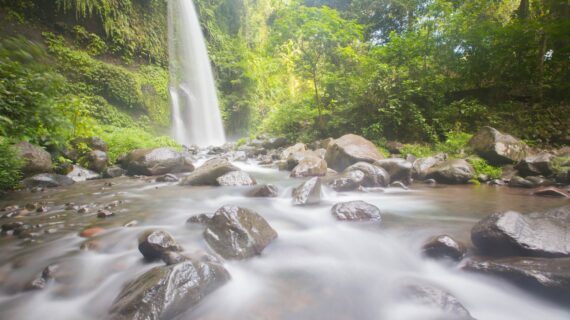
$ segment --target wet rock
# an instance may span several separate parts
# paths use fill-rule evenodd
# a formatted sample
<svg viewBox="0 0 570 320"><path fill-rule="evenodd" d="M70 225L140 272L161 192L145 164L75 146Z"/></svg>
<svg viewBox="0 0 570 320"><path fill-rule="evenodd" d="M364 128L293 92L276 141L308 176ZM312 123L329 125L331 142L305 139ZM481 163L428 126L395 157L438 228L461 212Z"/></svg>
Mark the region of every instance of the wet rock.
<svg viewBox="0 0 570 320"><path fill-rule="evenodd" d="M129 175L162 175L168 173L174 173L189 172L194 170L194 167L188 155L182 154L171 148L152 148L150 149L139 149L131 151L122 161L123 166L127 171Z"/></svg>
<svg viewBox="0 0 570 320"><path fill-rule="evenodd" d="M88 238L92 237L105 231L105 229L100 227L92 227L90 228L84 229L84 230L80 232L79 236L81 237Z"/></svg>
<svg viewBox="0 0 570 320"><path fill-rule="evenodd" d="M434 285L426 283L420 283L418 284L407 284L400 289L397 296L401 299L408 301L412 303L440 310L446 316L436 318L443 320L474 320L467 309L459 302L457 298L452 295L448 292Z"/></svg>
<svg viewBox="0 0 570 320"><path fill-rule="evenodd" d="M471 165L466 161L462 159L454 159L452 160L448 160L428 170L427 178L432 178L441 183L458 184L466 183L474 178L475 172Z"/></svg>
<svg viewBox="0 0 570 320"><path fill-rule="evenodd" d="M52 172L52 162L50 153L46 151L42 148L38 146L32 144L28 142L22 141L14 146L19 155L24 161L22 172L25 178L33 175L41 173L47 173Z"/></svg>
<svg viewBox="0 0 570 320"><path fill-rule="evenodd" d="M509 187L524 188L534 188L535 186L536 185L532 182L526 179L519 176L515 176L510 179L509 184L508 182Z"/></svg>
<svg viewBox="0 0 570 320"><path fill-rule="evenodd" d="M72 165L72 171L65 175L73 180L73 181L78 182L82 182L88 180L98 179L101 178L101 175L95 172L81 167L76 165Z"/></svg>
<svg viewBox="0 0 570 320"><path fill-rule="evenodd" d="M400 181L395 181L391 183L390 182L390 187L403 189L404 190L408 190L408 188L405 184Z"/></svg>
<svg viewBox="0 0 570 320"><path fill-rule="evenodd" d="M168 251L163 253L161 257L162 261L166 263L166 265L172 265L191 260L191 258L190 257L180 253L178 252Z"/></svg>
<svg viewBox="0 0 570 320"><path fill-rule="evenodd" d="M547 176L552 174L552 160L554 159L554 155L547 153L543 152L536 155L528 156L515 166L518 171L523 177L537 175L543 175Z"/></svg>
<svg viewBox="0 0 570 320"><path fill-rule="evenodd" d="M490 179L489 175L484 174L480 174L477 176L477 180L482 183L484 183L490 181Z"/></svg>
<svg viewBox="0 0 570 320"><path fill-rule="evenodd" d="M86 155L85 160L87 164L87 168L96 172L104 172L107 167L109 159L106 153L106 152L99 150L92 150Z"/></svg>
<svg viewBox="0 0 570 320"><path fill-rule="evenodd" d="M489 255L510 255L556 257L570 256L570 244L567 240L570 236L570 205L543 212L536 212L528 214L523 214L513 211L492 214L478 222L471 230L471 238L474 245L483 253Z"/></svg>
<svg viewBox="0 0 570 320"><path fill-rule="evenodd" d="M360 136L352 134L347 134L333 141L329 144L325 158L329 167L338 171L342 171L349 166L361 161L371 163L377 160L383 159L383 155L378 150L376 146L371 142Z"/></svg>
<svg viewBox="0 0 570 320"><path fill-rule="evenodd" d="M417 159L413 162L412 169L412 178L420 180L424 180L428 174L430 169L444 162L447 158L447 154L441 153L432 157L422 158Z"/></svg>
<svg viewBox="0 0 570 320"><path fill-rule="evenodd" d="M99 211L98 209L97 216L99 218L107 218L115 215L114 214L114 213L109 210L105 209L100 209Z"/></svg>
<svg viewBox="0 0 570 320"><path fill-rule="evenodd" d="M195 259L191 259L171 265L156 267L148 271L124 287L111 306L109 320L148 320L171 319L198 304L203 298L229 281L230 276L226 269L220 264L212 261L206 261Z"/></svg>
<svg viewBox="0 0 570 320"><path fill-rule="evenodd" d="M522 160L527 156L528 148L523 142L507 134L504 134L493 128L487 126L480 129L469 142L469 147L473 149L473 151L492 165L499 165L516 163Z"/></svg>
<svg viewBox="0 0 570 320"><path fill-rule="evenodd" d="M119 177L126 174L128 172L127 171L119 166L115 165L107 168L106 169L103 173L103 177L106 178L114 178Z"/></svg>
<svg viewBox="0 0 570 320"><path fill-rule="evenodd" d="M391 154L401 154L404 147L404 144L401 143L396 141L388 141L385 145L385 146Z"/></svg>
<svg viewBox="0 0 570 320"><path fill-rule="evenodd" d="M243 171L231 171L221 176L216 179L218 185L223 186L249 186L257 184L256 180L247 173Z"/></svg>
<svg viewBox="0 0 570 320"><path fill-rule="evenodd" d="M366 162L358 162L350 166L345 169L345 172L356 171L360 171L364 173L364 177L360 185L367 187L386 187L390 182L391 177L386 170L385 171L382 167L376 166Z"/></svg>
<svg viewBox="0 0 570 320"><path fill-rule="evenodd" d="M200 214L194 215L187 219L186 223L193 224L204 224L208 222L211 218L212 214L202 213Z"/></svg>
<svg viewBox="0 0 570 320"><path fill-rule="evenodd" d="M318 157L312 156L308 156L310 157L305 157L301 160L298 163L293 169L290 175L292 177L303 177L318 176L322 176L326 175L327 169L327 165L326 161Z"/></svg>
<svg viewBox="0 0 570 320"><path fill-rule="evenodd" d="M262 143L262 147L266 149L277 149L283 147L285 147L288 143L288 139L284 137L278 137L276 138L271 138Z"/></svg>
<svg viewBox="0 0 570 320"><path fill-rule="evenodd" d="M528 176L527 175L526 180L531 182L534 185L532 186L540 187L547 186L551 186L555 184L554 182L544 177L540 176Z"/></svg>
<svg viewBox="0 0 570 320"><path fill-rule="evenodd" d="M509 258L491 259L479 258L468 261L463 268L466 270L477 272L502 278L532 293L541 295L567 306L570 299L570 258L549 258L527 257L507 257Z"/></svg>
<svg viewBox="0 0 570 320"><path fill-rule="evenodd" d="M559 188L552 187L548 187L546 188L542 188L534 191L532 195L551 197L559 197L570 198L570 192L567 191Z"/></svg>
<svg viewBox="0 0 570 320"><path fill-rule="evenodd" d="M31 177L27 178L22 181L22 185L26 188L30 189L37 188L51 188L63 186L68 186L74 183L74 180L66 176L62 175L46 173L41 173L43 174L38 174Z"/></svg>
<svg viewBox="0 0 570 320"><path fill-rule="evenodd" d="M48 266L29 283L25 286L24 290L39 290L44 289L49 282L55 279L56 274L59 268L59 264L52 264Z"/></svg>
<svg viewBox="0 0 570 320"><path fill-rule="evenodd" d="M349 191L358 189L362 184L365 178L365 174L359 170L353 170L343 173L334 179L330 184L333 189L337 191Z"/></svg>
<svg viewBox="0 0 570 320"><path fill-rule="evenodd" d="M206 223L206 228L203 233L206 241L212 249L225 259L244 259L260 254L269 243L277 237L277 233L275 231L262 216L252 210L235 206L223 206L215 212L214 216Z"/></svg>
<svg viewBox="0 0 570 320"><path fill-rule="evenodd" d="M138 248L139 250L146 260L153 261L161 258L162 254L166 252L171 251L177 252L182 251L182 247L178 244L170 234L165 231L161 230L147 230L140 234L138 238Z"/></svg>
<svg viewBox="0 0 570 320"><path fill-rule="evenodd" d="M294 205L307 205L319 203L321 199L321 186L322 184L320 178L315 177L306 181L300 185L293 189L292 193L293 201L292 199Z"/></svg>
<svg viewBox="0 0 570 320"><path fill-rule="evenodd" d="M259 185L254 187L246 193L247 198L248 197L277 197L278 195L278 188L275 186L271 184L262 184L264 185Z"/></svg>
<svg viewBox="0 0 570 320"><path fill-rule="evenodd" d="M247 161L247 153L244 151L237 151L233 153L232 160L235 161L243 161L241 162Z"/></svg>
<svg viewBox="0 0 570 320"><path fill-rule="evenodd" d="M380 209L373 205L369 203L362 201L349 201L335 204L331 210L332 215L337 219L343 221L381 221L381 214Z"/></svg>
<svg viewBox="0 0 570 320"><path fill-rule="evenodd" d="M230 172L235 171L239 171L240 169L231 164L228 160L220 158L215 158L207 161L188 176L184 177L180 183L182 185L190 185L194 186L203 185L218 185L217 177L218 178Z"/></svg>
<svg viewBox="0 0 570 320"><path fill-rule="evenodd" d="M175 182L179 181L178 177L176 175L168 173L162 176L157 177L156 180L158 182Z"/></svg>
<svg viewBox="0 0 570 320"><path fill-rule="evenodd" d="M383 168L389 175L392 181L398 180L406 184L410 184L412 177L412 162L408 161L404 159L396 158L391 158L379 160L374 162L374 165Z"/></svg>
<svg viewBox="0 0 570 320"><path fill-rule="evenodd" d="M303 152L307 150L306 145L302 143L298 143L294 145L283 150L281 153L280 159L283 160L287 161L290 155L296 152Z"/></svg>
<svg viewBox="0 0 570 320"><path fill-rule="evenodd" d="M447 235L439 235L427 241L422 247L422 253L426 256L436 259L442 259L446 258L451 260L458 261L462 259L466 253L466 247L460 242Z"/></svg>
<svg viewBox="0 0 570 320"><path fill-rule="evenodd" d="M436 185L437 183L438 182L434 179L427 179L422 182L425 184L432 185Z"/></svg>
<svg viewBox="0 0 570 320"><path fill-rule="evenodd" d="M287 159L286 158L287 164L287 170L293 170L300 162L306 158L315 158L319 159L319 157L314 151L310 150L305 150L307 151L302 151L294 152L290 153Z"/></svg>
<svg viewBox="0 0 570 320"><path fill-rule="evenodd" d="M508 182L509 181L513 178L513 177L518 175L518 171L514 168L514 165L505 165L501 167L501 171L502 171L500 178Z"/></svg>

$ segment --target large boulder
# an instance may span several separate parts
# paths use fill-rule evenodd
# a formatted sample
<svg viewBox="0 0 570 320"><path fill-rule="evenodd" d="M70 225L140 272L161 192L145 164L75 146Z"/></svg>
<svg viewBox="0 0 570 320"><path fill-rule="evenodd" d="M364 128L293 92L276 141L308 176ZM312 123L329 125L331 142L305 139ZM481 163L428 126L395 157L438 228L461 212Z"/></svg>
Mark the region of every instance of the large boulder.
<svg viewBox="0 0 570 320"><path fill-rule="evenodd" d="M536 212L528 214L523 214L513 211L492 214L478 222L471 230L471 238L474 245L483 253L489 255L510 255L556 257L570 256L570 212L570 205L543 212Z"/></svg>
<svg viewBox="0 0 570 320"><path fill-rule="evenodd" d="M119 177L126 174L127 172L126 170L117 165L112 165L114 166L107 167L103 173L103 177L106 178L114 178Z"/></svg>
<svg viewBox="0 0 570 320"><path fill-rule="evenodd" d="M297 187L293 189L292 193L293 201L292 199L294 205L304 205L315 204L321 201L321 180L317 176L306 181Z"/></svg>
<svg viewBox="0 0 570 320"><path fill-rule="evenodd" d="M358 189L364 181L366 176L362 171L358 170L351 170L347 171L336 177L335 177L329 185L336 191L350 191Z"/></svg>
<svg viewBox="0 0 570 320"><path fill-rule="evenodd" d="M307 150L306 145L302 143L298 143L285 149L281 152L280 159L283 160L287 160L292 153L299 152L303 152Z"/></svg>
<svg viewBox="0 0 570 320"><path fill-rule="evenodd" d="M504 134L491 127L485 126L476 133L469 142L468 146L473 149L473 151L493 165L499 165L516 163L524 159L527 155L528 151L528 147L521 141L508 134Z"/></svg>
<svg viewBox="0 0 570 320"><path fill-rule="evenodd" d="M66 174L66 176L72 179L73 181L78 182L82 182L88 180L98 179L101 178L101 175L95 172L76 165L72 165L72 171Z"/></svg>
<svg viewBox="0 0 570 320"><path fill-rule="evenodd" d="M278 195L278 191L277 187L271 184L263 184L254 187L246 193L247 198L248 197L277 197Z"/></svg>
<svg viewBox="0 0 570 320"><path fill-rule="evenodd" d="M269 243L277 237L277 233L267 222L262 216L252 210L235 206L228 205L222 207L216 211L212 218L206 222L206 228L203 234L206 241L212 249L226 259L243 259L252 257L260 254Z"/></svg>
<svg viewBox="0 0 570 320"><path fill-rule="evenodd" d="M151 148L149 149L137 149L130 152L123 160L123 166L129 175L162 175L168 173L172 173L189 172L195 169L188 157L172 148Z"/></svg>
<svg viewBox="0 0 570 320"><path fill-rule="evenodd" d="M232 164L228 160L221 158L214 158L207 161L201 166L199 167L189 175L183 178L180 184L183 185L191 185L195 186L202 185L218 185L217 179L222 176L230 172L235 171L239 171L240 169Z"/></svg>
<svg viewBox="0 0 570 320"><path fill-rule="evenodd" d="M420 158L413 161L412 170L412 178L420 180L424 180L428 174L430 169L444 162L447 158L447 154L441 153L431 157Z"/></svg>
<svg viewBox="0 0 570 320"><path fill-rule="evenodd" d="M165 252L173 251L175 252L182 251L182 248L175 240L170 234L165 231L161 230L147 230L139 235L138 240L138 248L144 258L151 261L160 259Z"/></svg>
<svg viewBox="0 0 570 320"><path fill-rule="evenodd" d="M303 159L308 158L320 158L317 153L311 150L307 150L305 151L301 151L293 152L289 154L286 160L288 170L291 170L297 166Z"/></svg>
<svg viewBox="0 0 570 320"><path fill-rule="evenodd" d="M25 177L33 176L33 175L41 173L48 173L52 172L52 162L50 153L46 151L42 148L38 146L32 144L28 142L22 141L14 146L17 151L19 156L25 161L22 168L22 172Z"/></svg>
<svg viewBox="0 0 570 320"><path fill-rule="evenodd" d="M429 169L426 178L430 179L431 178L441 183L457 184L466 183L475 177L475 172L471 165L466 161L462 159L451 159L453 160L448 160L436 166Z"/></svg>
<svg viewBox="0 0 570 320"><path fill-rule="evenodd" d="M150 320L171 319L196 305L210 293L222 286L231 279L226 269L212 258L191 258L181 262L165 266L158 266L148 271L132 282L126 285L116 298L111 306L109 318L113 320Z"/></svg>
<svg viewBox="0 0 570 320"><path fill-rule="evenodd" d="M243 171L231 171L221 176L216 179L218 185L223 186L251 186L257 184L256 180L247 173Z"/></svg>
<svg viewBox="0 0 570 320"><path fill-rule="evenodd" d="M377 160L383 159L383 156L372 142L360 136L352 134L347 134L329 143L325 159L329 167L337 171L342 171L352 164L362 161L372 163Z"/></svg>
<svg viewBox="0 0 570 320"><path fill-rule="evenodd" d="M551 175L553 173L552 162L554 155L547 153L543 152L536 155L528 156L515 166L518 171L523 177L528 176L542 175L547 176Z"/></svg>
<svg viewBox="0 0 570 320"><path fill-rule="evenodd" d="M362 201L349 201L335 204L331 209L332 215L337 219L343 221L381 221L381 213L379 208L369 203Z"/></svg>
<svg viewBox="0 0 570 320"><path fill-rule="evenodd" d="M428 240L422 247L422 253L426 256L435 259L449 259L457 261L461 260L466 253L466 249L465 245L450 236L446 235L439 235Z"/></svg>
<svg viewBox="0 0 570 320"><path fill-rule="evenodd" d="M535 294L541 295L567 306L570 299L570 258L550 258L528 257L506 257L508 258L492 259L478 258L467 261L463 268L467 270L500 277Z"/></svg>
<svg viewBox="0 0 570 320"><path fill-rule="evenodd" d="M388 186L391 180L391 177L386 170L381 167L365 162L358 162L350 166L345 169L345 172L356 171L360 171L364 174L364 178L360 184L365 187L384 187Z"/></svg>
<svg viewBox="0 0 570 320"><path fill-rule="evenodd" d="M24 187L29 189L38 188L50 188L63 186L67 186L72 184L76 181L64 175L55 174L47 173L42 174L38 174L31 177L25 179L21 182Z"/></svg>
<svg viewBox="0 0 570 320"><path fill-rule="evenodd" d="M87 168L96 172L103 173L107 167L109 160L108 156L107 156L106 152L99 150L93 150L86 154L84 158L86 163Z"/></svg>
<svg viewBox="0 0 570 320"><path fill-rule="evenodd" d="M397 158L390 158L379 160L374 162L374 165L383 168L389 175L391 181L400 181L406 184L410 184L412 176L412 162L405 159Z"/></svg>
<svg viewBox="0 0 570 320"><path fill-rule="evenodd" d="M321 176L325 176L327 172L327 165L326 161L318 157L314 156L308 156L310 157L305 157L301 160L298 163L293 169L290 175L292 177L302 177Z"/></svg>
<svg viewBox="0 0 570 320"><path fill-rule="evenodd" d="M107 145L101 138L97 137L80 137L72 140L70 144L76 149L78 148L80 144L83 144L88 148L92 150L98 150L106 152L108 151L108 147Z"/></svg>

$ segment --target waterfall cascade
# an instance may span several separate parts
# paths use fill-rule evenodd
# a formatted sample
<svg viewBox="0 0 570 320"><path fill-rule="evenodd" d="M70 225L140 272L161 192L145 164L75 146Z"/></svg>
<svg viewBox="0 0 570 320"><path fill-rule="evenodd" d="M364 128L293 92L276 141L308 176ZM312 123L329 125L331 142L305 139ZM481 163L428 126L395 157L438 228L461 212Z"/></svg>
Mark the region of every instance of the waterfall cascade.
<svg viewBox="0 0 570 320"><path fill-rule="evenodd" d="M170 85L169 89L171 102L172 116L172 134L175 140L181 144L202 146L221 145L225 143L225 136L218 104L214 80L203 35L195 8L192 0L169 0L168 5L168 29Z"/></svg>

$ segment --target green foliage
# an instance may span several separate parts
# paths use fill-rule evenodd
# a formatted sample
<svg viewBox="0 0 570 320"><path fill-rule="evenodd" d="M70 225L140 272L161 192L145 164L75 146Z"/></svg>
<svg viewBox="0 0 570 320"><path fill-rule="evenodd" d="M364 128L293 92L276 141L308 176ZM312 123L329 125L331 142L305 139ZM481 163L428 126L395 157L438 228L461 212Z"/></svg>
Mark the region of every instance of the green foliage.
<svg viewBox="0 0 570 320"><path fill-rule="evenodd" d="M401 153L405 155L409 154L412 155L417 158L421 158L428 157L434 154L433 150L430 146L418 144L404 144L404 145L401 149Z"/></svg>
<svg viewBox="0 0 570 320"><path fill-rule="evenodd" d="M471 134L466 133L458 131L452 131L447 134L447 138L444 143L436 143L435 149L439 152L443 152L448 154L451 156L461 156L465 155L465 152L467 148L467 145L472 136Z"/></svg>
<svg viewBox="0 0 570 320"><path fill-rule="evenodd" d="M75 38L78 45L84 46L89 54L95 56L104 54L107 50L107 46L105 42L97 35L93 33L88 32L85 28L79 25L75 25L72 29Z"/></svg>
<svg viewBox="0 0 570 320"><path fill-rule="evenodd" d="M4 137L0 137L0 190L12 189L17 185L22 176L21 169L23 165L23 161L18 155L17 151L9 144L9 140Z"/></svg>
<svg viewBox="0 0 570 320"><path fill-rule="evenodd" d="M488 164L484 159L471 157L473 158L467 158L467 160L471 165L475 171L476 175L477 176L482 174L487 176L492 179L499 179L502 173L502 169L499 167L495 167Z"/></svg>

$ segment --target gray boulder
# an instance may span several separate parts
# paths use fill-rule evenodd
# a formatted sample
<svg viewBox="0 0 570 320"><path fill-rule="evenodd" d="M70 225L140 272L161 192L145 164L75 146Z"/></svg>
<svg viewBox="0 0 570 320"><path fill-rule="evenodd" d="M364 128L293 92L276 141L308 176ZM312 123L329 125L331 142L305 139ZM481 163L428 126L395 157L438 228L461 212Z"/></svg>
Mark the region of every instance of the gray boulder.
<svg viewBox="0 0 570 320"><path fill-rule="evenodd" d="M13 146L18 153L18 154L24 161L22 172L25 178L33 175L41 173L49 173L53 171L52 166L52 162L50 153L46 151L42 148L38 146L32 144L28 142L23 141Z"/></svg>
<svg viewBox="0 0 570 320"><path fill-rule="evenodd" d="M72 165L72 171L65 175L68 177L72 179L73 181L78 182L82 182L88 180L98 179L101 178L101 175L95 172L76 165Z"/></svg>
<svg viewBox="0 0 570 320"><path fill-rule="evenodd" d="M188 156L181 153L172 148L151 148L149 149L139 149L131 151L123 160L123 166L127 171L129 175L162 175L168 173L174 173L189 172L195 170Z"/></svg>
<svg viewBox="0 0 570 320"><path fill-rule="evenodd" d="M362 201L349 201L335 204L331 209L332 215L337 219L343 221L381 221L381 214L380 209L373 205L369 203Z"/></svg>
<svg viewBox="0 0 570 320"><path fill-rule="evenodd" d="M107 167L109 159L106 153L106 152L99 150L92 150L84 157L86 164L87 168L96 172L104 172Z"/></svg>
<svg viewBox="0 0 570 320"><path fill-rule="evenodd" d="M285 149L281 152L280 159L283 160L287 161L290 155L296 152L303 152L307 150L306 145L302 143L298 143Z"/></svg>
<svg viewBox="0 0 570 320"><path fill-rule="evenodd" d="M362 171L358 170L352 170L343 173L339 176L335 177L329 185L336 191L350 191L358 189L364 181L366 175Z"/></svg>
<svg viewBox="0 0 570 320"><path fill-rule="evenodd" d="M377 160L383 159L383 156L372 142L360 136L352 134L347 134L329 143L325 158L329 167L337 171L342 171L351 165L361 161L371 163Z"/></svg>
<svg viewBox="0 0 570 320"><path fill-rule="evenodd" d="M383 168L389 174L391 181L400 181L406 184L410 184L412 177L412 162L399 158L391 158L379 160L374 162L374 165Z"/></svg>
<svg viewBox="0 0 570 320"><path fill-rule="evenodd" d="M194 171L189 175L183 178L180 184L183 185L191 185L195 186L202 185L218 185L217 179L222 176L230 172L235 171L239 171L239 168L231 164L228 160L221 158L215 158L207 161L201 166Z"/></svg>
<svg viewBox="0 0 570 320"><path fill-rule="evenodd" d="M161 230L148 230L139 235L138 240L138 248L144 258L151 261L160 259L162 255L166 252L171 251L176 251L174 252L182 251L182 247L178 244L170 234L165 231Z"/></svg>
<svg viewBox="0 0 570 320"><path fill-rule="evenodd" d="M277 197L278 195L278 191L277 187L271 184L263 184L254 187L246 193L247 198L248 197Z"/></svg>
<svg viewBox="0 0 570 320"><path fill-rule="evenodd" d="M243 171L231 171L221 176L216 179L218 185L223 186L249 186L257 184L256 180L247 173Z"/></svg>
<svg viewBox="0 0 570 320"><path fill-rule="evenodd" d="M391 177L388 172L381 167L365 162L358 162L350 166L345 169L345 172L356 171L360 171L364 174L364 178L360 184L365 187L384 187L388 186L391 180Z"/></svg>
<svg viewBox="0 0 570 320"><path fill-rule="evenodd" d="M327 172L327 165L326 161L318 157L314 156L308 156L310 157L305 157L301 160L298 163L293 169L290 175L292 177L302 177L321 176L325 176Z"/></svg>
<svg viewBox="0 0 570 320"><path fill-rule="evenodd" d="M536 185L531 181L526 179L519 176L513 176L509 181L508 185L511 187L520 188L534 188Z"/></svg>
<svg viewBox="0 0 570 320"><path fill-rule="evenodd" d="M528 176L532 176L541 175L548 176L553 173L552 162L554 155L547 153L542 152L536 155L528 156L515 166L518 171L523 177Z"/></svg>
<svg viewBox="0 0 570 320"><path fill-rule="evenodd" d="M441 153L434 156L425 158L420 158L413 161L412 170L412 178L420 180L424 180L428 174L430 169L444 162L447 158L447 154Z"/></svg>
<svg viewBox="0 0 570 320"><path fill-rule="evenodd" d="M126 174L128 172L127 171L119 166L115 165L113 166L107 167L103 173L103 177L106 178L114 178L119 177Z"/></svg>
<svg viewBox="0 0 570 320"><path fill-rule="evenodd" d="M471 238L474 245L483 253L487 255L510 255L556 257L570 256L570 242L566 240L570 238L570 205L543 212L536 212L528 214L523 214L513 211L492 214L478 222L471 230Z"/></svg>
<svg viewBox="0 0 570 320"><path fill-rule="evenodd" d="M452 259L450 260L458 261L462 259L466 253L466 249L465 245L458 241L447 235L439 235L427 241L422 247L422 253L426 256L435 259Z"/></svg>
<svg viewBox="0 0 570 320"><path fill-rule="evenodd" d="M475 172L471 165L466 161L462 159L451 159L453 160L448 160L436 166L429 169L426 178L432 178L440 183L459 184L466 183L475 177Z"/></svg>
<svg viewBox="0 0 570 320"><path fill-rule="evenodd" d="M28 178L24 179L21 183L24 187L29 189L38 188L50 188L64 186L68 186L76 182L74 180L64 175L53 174L49 173L45 173L41 174L38 174Z"/></svg>
<svg viewBox="0 0 570 320"><path fill-rule="evenodd" d="M297 187L293 189L292 193L293 201L293 205L304 205L315 204L321 201L321 180L317 176L306 181Z"/></svg>
<svg viewBox="0 0 570 320"><path fill-rule="evenodd" d="M262 216L252 210L235 206L223 206L215 212L212 218L206 222L206 228L203 233L205 239L209 246L221 256L226 259L246 259L260 254L268 244L278 236L275 231Z"/></svg>
<svg viewBox="0 0 570 320"><path fill-rule="evenodd" d="M504 134L493 128L487 126L482 128L473 136L468 145L473 151L493 165L499 165L516 163L524 159L529 151L527 146L521 141L507 134Z"/></svg>
<svg viewBox="0 0 570 320"><path fill-rule="evenodd" d="M116 298L111 306L109 318L113 320L148 320L171 319L196 305L210 293L219 288L231 279L226 269L212 258L208 259L188 258L174 264L156 267L148 271L132 282L126 285Z"/></svg>

